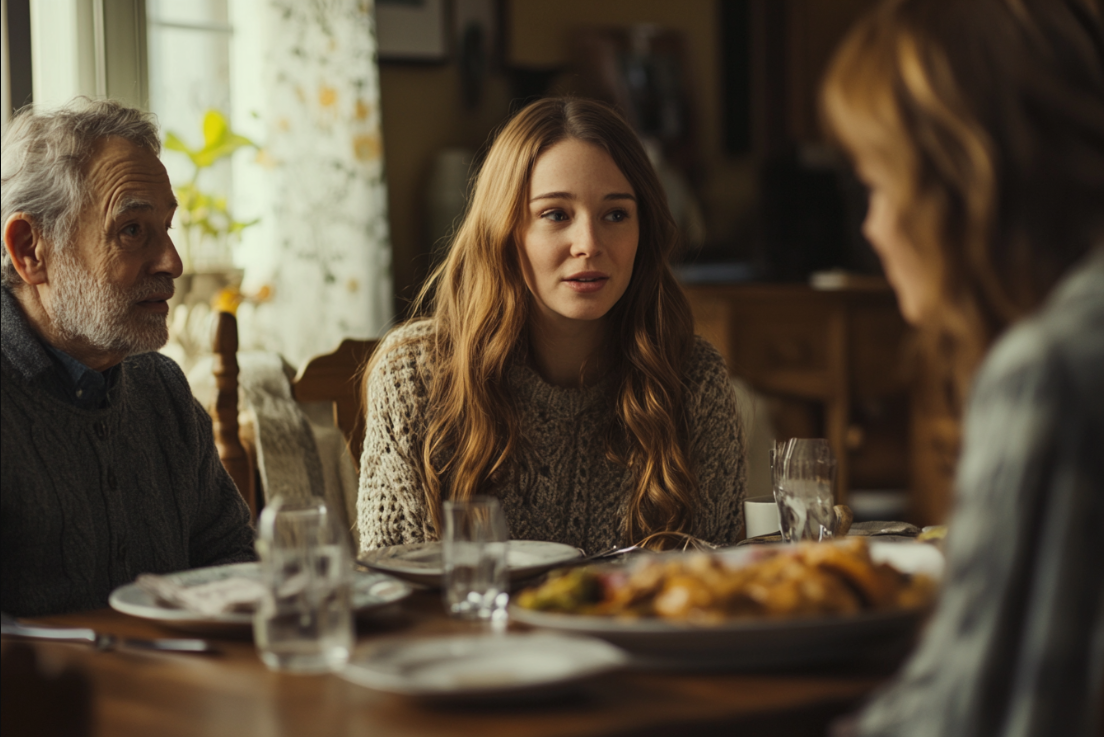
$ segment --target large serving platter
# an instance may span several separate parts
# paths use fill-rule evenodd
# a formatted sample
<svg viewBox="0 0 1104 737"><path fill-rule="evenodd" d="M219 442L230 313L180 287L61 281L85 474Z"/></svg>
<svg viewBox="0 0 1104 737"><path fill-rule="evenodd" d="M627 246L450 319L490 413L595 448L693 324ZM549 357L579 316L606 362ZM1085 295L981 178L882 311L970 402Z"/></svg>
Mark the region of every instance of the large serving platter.
<svg viewBox="0 0 1104 737"><path fill-rule="evenodd" d="M342 674L345 679L374 690L435 701L458 701L468 705L478 701L551 697L626 664L629 660L625 653L601 640L553 633L520 633L508 632L435 637L388 639L357 650Z"/></svg>
<svg viewBox="0 0 1104 737"><path fill-rule="evenodd" d="M659 619L577 615L534 611L511 605L510 616L515 621L545 630L599 637L630 652L637 662L649 665L738 668L783 667L850 660L862 660L890 655L906 649L929 610L919 609L793 619L736 619L718 624L702 625L675 623ZM871 555L878 562L888 562L905 573L924 573L938 579L942 574L943 556L935 547L920 543L870 543ZM718 553L733 565L744 564L761 555L764 546L748 546Z"/></svg>
<svg viewBox="0 0 1104 737"><path fill-rule="evenodd" d="M440 542L426 542L393 546L374 550L361 557L358 562L368 568L410 581L432 587L440 587L443 575L442 546ZM511 540L508 545L507 563L511 580L515 582L529 578L563 565L581 557L582 553L579 549L565 544L544 541L526 540Z"/></svg>
<svg viewBox="0 0 1104 737"><path fill-rule="evenodd" d="M153 621L182 630L200 632L246 633L252 627L253 615L249 612L235 612L206 616L161 602L151 593L133 583L115 589L109 597L109 605L119 612ZM387 575L375 572L355 571L353 580L352 605L358 615L372 613L404 599L412 593L410 584ZM239 563L226 565L193 569L164 575L168 580L183 586L193 586L238 577L257 580L261 577L258 563Z"/></svg>

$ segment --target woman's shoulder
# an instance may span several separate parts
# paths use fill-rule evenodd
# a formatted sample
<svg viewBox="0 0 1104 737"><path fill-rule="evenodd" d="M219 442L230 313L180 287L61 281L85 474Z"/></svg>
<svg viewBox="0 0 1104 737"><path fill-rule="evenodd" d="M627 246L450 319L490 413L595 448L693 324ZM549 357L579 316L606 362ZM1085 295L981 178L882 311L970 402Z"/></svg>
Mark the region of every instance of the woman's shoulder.
<svg viewBox="0 0 1104 737"><path fill-rule="evenodd" d="M394 328L380 341L373 359L373 363L369 381L370 385L379 381L423 380L431 369L434 328L432 321L424 319L407 322Z"/></svg>
<svg viewBox="0 0 1104 737"><path fill-rule="evenodd" d="M1050 383L1070 394L1092 401L1104 393L1104 373L1098 369L1104 361L1104 291L1099 288L1104 279L1104 246L1073 270L1054 291L1046 305L1035 314L1012 327L996 343L985 360L977 378L975 393L1001 389L1019 392L1026 382L1039 384Z"/></svg>
<svg viewBox="0 0 1104 737"><path fill-rule="evenodd" d="M434 325L431 319L417 319L399 325L391 329L380 342L377 351L381 357L388 357L394 359L426 356L429 352L434 333Z"/></svg>
<svg viewBox="0 0 1104 737"><path fill-rule="evenodd" d="M729 385L729 373L724 359L716 348L707 340L699 335L695 335L692 342L691 347L685 366L686 384L693 389L722 384Z"/></svg>

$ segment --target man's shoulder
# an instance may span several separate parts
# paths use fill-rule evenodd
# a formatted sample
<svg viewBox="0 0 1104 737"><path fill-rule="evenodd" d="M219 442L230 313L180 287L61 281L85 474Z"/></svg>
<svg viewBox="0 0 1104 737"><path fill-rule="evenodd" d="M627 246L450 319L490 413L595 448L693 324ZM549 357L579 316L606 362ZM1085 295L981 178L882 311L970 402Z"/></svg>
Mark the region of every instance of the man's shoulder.
<svg viewBox="0 0 1104 737"><path fill-rule="evenodd" d="M0 343L2 350L4 368L28 380L52 369L52 364L40 342L28 324L22 308L17 298L7 286L0 288Z"/></svg>
<svg viewBox="0 0 1104 737"><path fill-rule="evenodd" d="M128 357L122 362L121 367L128 391L148 396L167 394L177 403L192 404L193 395L189 384L181 368L171 357L155 352L149 352Z"/></svg>

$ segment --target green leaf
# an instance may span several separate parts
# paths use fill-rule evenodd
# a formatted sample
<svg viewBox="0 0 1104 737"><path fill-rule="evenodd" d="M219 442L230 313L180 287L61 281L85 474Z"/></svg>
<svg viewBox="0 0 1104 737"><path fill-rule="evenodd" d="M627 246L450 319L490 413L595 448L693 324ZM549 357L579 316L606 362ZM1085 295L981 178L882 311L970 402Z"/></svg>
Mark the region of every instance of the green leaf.
<svg viewBox="0 0 1104 737"><path fill-rule="evenodd" d="M260 222L260 217L247 222L232 221L229 227L229 234L237 234L249 227L255 225Z"/></svg>
<svg viewBox="0 0 1104 737"><path fill-rule="evenodd" d="M176 133L169 131L165 135L164 147L167 149L184 153L192 157L195 152L182 141Z"/></svg>
<svg viewBox="0 0 1104 737"><path fill-rule="evenodd" d="M214 146L206 147L196 154L195 161L198 168L206 168L220 160L231 155L240 148L248 146L255 146L252 141L242 136L231 133Z"/></svg>

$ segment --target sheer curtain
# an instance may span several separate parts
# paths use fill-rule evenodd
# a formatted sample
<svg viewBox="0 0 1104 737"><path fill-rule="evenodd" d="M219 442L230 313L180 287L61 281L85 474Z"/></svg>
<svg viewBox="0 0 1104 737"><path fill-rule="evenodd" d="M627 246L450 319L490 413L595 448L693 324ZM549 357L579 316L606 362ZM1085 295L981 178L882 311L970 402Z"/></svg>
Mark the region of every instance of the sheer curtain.
<svg viewBox="0 0 1104 737"><path fill-rule="evenodd" d="M193 145L201 143L200 124L205 109L217 109L228 117L233 129L259 145L236 152L230 162L202 173L202 187L227 198L236 220L258 222L244 230L233 257L235 265L245 271L241 290L247 299L237 308L242 349L277 352L296 367L311 357L335 349L342 339L378 337L392 319L391 255L380 132L379 91L373 4L362 0L214 0L148 0L151 107L167 130L178 132ZM187 181L189 166L185 156L169 150L164 158L175 184Z"/></svg>
<svg viewBox="0 0 1104 737"><path fill-rule="evenodd" d="M243 336L250 346L279 352L295 366L312 356L335 349L343 337L364 338L379 336L393 318L390 241L380 127L379 88L373 3L357 0L333 0L306 3L299 0L231 0L230 20L236 34L232 59L235 127L264 145L260 165L235 169L235 199L261 217L258 225L246 231L239 260L245 268L244 292L268 294L268 300L243 305L239 313Z"/></svg>

